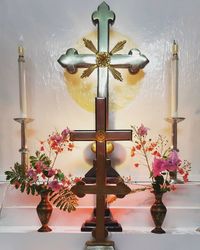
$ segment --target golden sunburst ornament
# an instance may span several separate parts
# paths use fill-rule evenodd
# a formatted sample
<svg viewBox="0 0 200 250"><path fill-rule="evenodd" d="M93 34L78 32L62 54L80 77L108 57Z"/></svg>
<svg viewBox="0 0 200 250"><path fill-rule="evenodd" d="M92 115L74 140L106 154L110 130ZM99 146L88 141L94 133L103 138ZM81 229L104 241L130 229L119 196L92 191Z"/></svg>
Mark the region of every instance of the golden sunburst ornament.
<svg viewBox="0 0 200 250"><path fill-rule="evenodd" d="M108 68L115 79L121 81L123 80L121 73L117 70L111 65L110 64L111 60L111 56L117 52L123 49L124 45L126 42L126 40L125 40L118 42L110 52L98 52L92 41L85 38L83 38L83 39L85 46L86 47L94 53L96 54L96 64L89 67L85 70L83 72L81 76L81 78L84 78L89 77L92 72L98 67L108 67Z"/></svg>

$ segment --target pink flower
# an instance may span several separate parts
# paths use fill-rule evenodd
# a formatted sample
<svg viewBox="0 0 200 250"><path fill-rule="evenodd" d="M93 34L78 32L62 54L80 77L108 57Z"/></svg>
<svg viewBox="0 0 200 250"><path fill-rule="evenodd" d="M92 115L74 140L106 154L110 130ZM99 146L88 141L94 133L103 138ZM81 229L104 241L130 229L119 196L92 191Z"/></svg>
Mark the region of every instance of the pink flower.
<svg viewBox="0 0 200 250"><path fill-rule="evenodd" d="M144 136L147 135L148 128L144 127L144 126L142 123L141 125L138 129L138 131L137 131L140 136Z"/></svg>
<svg viewBox="0 0 200 250"><path fill-rule="evenodd" d="M64 138L66 138L70 133L70 131L68 127L62 131L61 134L63 137Z"/></svg>
<svg viewBox="0 0 200 250"><path fill-rule="evenodd" d="M48 168L49 167L45 165L42 161L38 161L38 163L37 161L35 165L36 171L38 174L42 172L44 170Z"/></svg>
<svg viewBox="0 0 200 250"><path fill-rule="evenodd" d="M178 158L178 154L176 150L172 150L174 151L171 151L168 158L168 162L173 165L176 165L177 166L181 164L181 161L179 157Z"/></svg>
<svg viewBox="0 0 200 250"><path fill-rule="evenodd" d="M154 161L152 167L153 175L154 177L162 175L161 174L161 172L166 170L167 169L166 166L167 168L166 160L165 160L161 158L160 159L154 158Z"/></svg>
<svg viewBox="0 0 200 250"><path fill-rule="evenodd" d="M28 177L30 177L35 183L37 180L37 172L32 169L30 169L30 171L29 169L27 173Z"/></svg>
<svg viewBox="0 0 200 250"><path fill-rule="evenodd" d="M54 134L50 136L50 140L52 141L52 144L58 143L58 144L62 142L63 141L63 137L58 133Z"/></svg>
<svg viewBox="0 0 200 250"><path fill-rule="evenodd" d="M167 170L169 171L173 171L177 170L178 166L181 164L181 160L179 159L177 151L173 150L174 151L171 151L167 160Z"/></svg>
<svg viewBox="0 0 200 250"><path fill-rule="evenodd" d="M52 191L57 192L62 188L62 184L58 183L58 181L56 180L54 180L48 184L48 187L52 189Z"/></svg>
<svg viewBox="0 0 200 250"><path fill-rule="evenodd" d="M56 170L53 169L49 169L48 172L47 177L49 177L49 178L55 175L56 174Z"/></svg>

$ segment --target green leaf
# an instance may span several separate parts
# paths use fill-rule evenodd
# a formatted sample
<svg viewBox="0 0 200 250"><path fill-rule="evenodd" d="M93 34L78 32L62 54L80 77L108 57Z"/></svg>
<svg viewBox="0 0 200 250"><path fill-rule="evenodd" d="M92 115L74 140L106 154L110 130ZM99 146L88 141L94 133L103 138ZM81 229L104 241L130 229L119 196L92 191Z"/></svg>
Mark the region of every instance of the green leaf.
<svg viewBox="0 0 200 250"><path fill-rule="evenodd" d="M25 182L24 181L21 185L20 190L22 192L24 192L26 184L25 186Z"/></svg>
<svg viewBox="0 0 200 250"><path fill-rule="evenodd" d="M29 196L31 189L31 187L29 186L27 186L26 191L26 192Z"/></svg>
<svg viewBox="0 0 200 250"><path fill-rule="evenodd" d="M17 179L17 177L15 177L10 180L10 184L14 184Z"/></svg>
<svg viewBox="0 0 200 250"><path fill-rule="evenodd" d="M61 180L62 181L65 177L63 173L57 173L56 176L58 176L59 180Z"/></svg>
<svg viewBox="0 0 200 250"><path fill-rule="evenodd" d="M32 196L33 195L35 195L35 190L36 192L35 185L31 185L33 186L30 186Z"/></svg>
<svg viewBox="0 0 200 250"><path fill-rule="evenodd" d="M12 177L9 175L7 175L6 178L6 180L10 180Z"/></svg>

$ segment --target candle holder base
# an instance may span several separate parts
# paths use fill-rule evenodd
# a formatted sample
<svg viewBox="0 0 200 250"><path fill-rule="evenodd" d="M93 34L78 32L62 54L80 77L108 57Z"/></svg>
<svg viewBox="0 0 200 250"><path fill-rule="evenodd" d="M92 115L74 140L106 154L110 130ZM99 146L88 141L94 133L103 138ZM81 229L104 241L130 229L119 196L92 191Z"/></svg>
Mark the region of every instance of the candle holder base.
<svg viewBox="0 0 200 250"><path fill-rule="evenodd" d="M33 119L31 118L14 118L15 121L21 124L21 149L20 147L19 151L21 154L21 164L23 167L23 168L24 174L28 166L28 150L26 142L26 124L27 124L33 121Z"/></svg>
<svg viewBox="0 0 200 250"><path fill-rule="evenodd" d="M166 118L165 120L170 123L172 124L174 122L178 123L186 119L183 117L168 117L170 118Z"/></svg>
<svg viewBox="0 0 200 250"><path fill-rule="evenodd" d="M35 120L31 118L14 118L15 121L21 124L24 123L26 124L31 122Z"/></svg>
<svg viewBox="0 0 200 250"><path fill-rule="evenodd" d="M171 172L169 173L170 177L170 184L184 184L184 181L183 181L177 177L177 171L173 171L175 172Z"/></svg>

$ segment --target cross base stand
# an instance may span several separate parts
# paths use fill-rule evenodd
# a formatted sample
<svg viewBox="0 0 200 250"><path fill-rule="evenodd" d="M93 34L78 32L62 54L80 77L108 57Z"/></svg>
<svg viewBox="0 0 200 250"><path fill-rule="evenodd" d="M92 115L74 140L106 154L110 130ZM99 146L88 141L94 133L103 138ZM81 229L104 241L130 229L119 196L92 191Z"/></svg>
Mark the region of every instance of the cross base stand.
<svg viewBox="0 0 200 250"><path fill-rule="evenodd" d="M122 232L122 226L117 222L118 221L113 219L112 214L109 208L106 208L105 211L104 218L105 224L105 228L106 226L107 231L112 232ZM92 232L95 227L96 229L96 209L94 209L93 212L92 218L88 220L82 225L81 230L83 232Z"/></svg>
<svg viewBox="0 0 200 250"><path fill-rule="evenodd" d="M86 246L85 250L115 250L114 246L114 242L112 241L107 241L102 243L98 243L94 241L88 241L86 242Z"/></svg>

